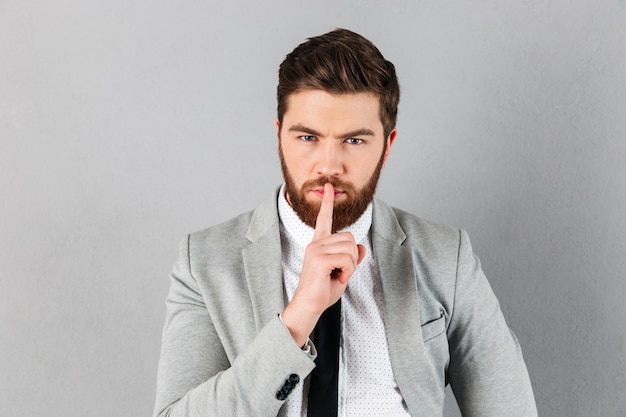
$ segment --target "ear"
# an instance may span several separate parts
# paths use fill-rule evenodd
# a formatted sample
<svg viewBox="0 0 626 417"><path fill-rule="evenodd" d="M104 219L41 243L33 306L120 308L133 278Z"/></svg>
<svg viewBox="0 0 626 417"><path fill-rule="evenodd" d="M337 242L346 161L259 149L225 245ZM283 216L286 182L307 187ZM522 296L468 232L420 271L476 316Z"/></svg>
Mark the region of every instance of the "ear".
<svg viewBox="0 0 626 417"><path fill-rule="evenodd" d="M277 118L275 121L275 123L277 131L277 136L279 143L280 141L280 131L281 127L280 122Z"/></svg>
<svg viewBox="0 0 626 417"><path fill-rule="evenodd" d="M383 165L385 165L389 156L392 146L395 141L396 136L397 134L397 130L393 129L390 133L387 139L386 138L387 144L383 161Z"/></svg>

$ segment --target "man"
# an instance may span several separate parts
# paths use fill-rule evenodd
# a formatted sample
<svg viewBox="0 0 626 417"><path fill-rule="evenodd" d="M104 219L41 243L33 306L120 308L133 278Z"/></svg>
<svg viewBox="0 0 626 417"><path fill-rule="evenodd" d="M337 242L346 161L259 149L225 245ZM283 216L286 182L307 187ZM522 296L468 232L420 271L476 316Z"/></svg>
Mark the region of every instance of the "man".
<svg viewBox="0 0 626 417"><path fill-rule="evenodd" d="M348 30L337 30L301 43L282 63L279 71L277 128L279 152L285 183L264 205L225 223L188 236L181 245L181 255L172 272L159 371L155 416L441 416L445 387L450 382L463 416L535 416L536 410L530 382L517 340L508 328L464 231L425 221L373 199L378 177L394 144L399 89L393 65L366 39Z"/></svg>

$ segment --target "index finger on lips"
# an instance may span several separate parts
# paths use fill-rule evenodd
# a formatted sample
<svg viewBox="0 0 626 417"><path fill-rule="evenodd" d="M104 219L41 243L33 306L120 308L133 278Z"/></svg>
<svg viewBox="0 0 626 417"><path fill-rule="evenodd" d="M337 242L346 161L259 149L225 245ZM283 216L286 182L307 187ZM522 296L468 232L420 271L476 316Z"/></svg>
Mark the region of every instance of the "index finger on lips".
<svg viewBox="0 0 626 417"><path fill-rule="evenodd" d="M315 230L313 240L319 239L323 237L330 236L332 232L333 211L334 197L334 189L331 183L326 183L324 187L324 193L319 212L317 217Z"/></svg>

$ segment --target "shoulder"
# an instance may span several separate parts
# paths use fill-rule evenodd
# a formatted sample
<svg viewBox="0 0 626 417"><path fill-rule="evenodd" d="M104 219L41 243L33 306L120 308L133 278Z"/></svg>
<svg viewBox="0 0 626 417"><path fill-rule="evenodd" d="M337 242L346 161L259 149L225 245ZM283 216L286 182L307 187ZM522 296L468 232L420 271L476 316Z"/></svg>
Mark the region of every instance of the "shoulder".
<svg viewBox="0 0 626 417"><path fill-rule="evenodd" d="M278 234L277 190L271 197L252 210L238 215L222 223L189 234L189 250L191 256L205 253L209 250L225 254L230 252L239 253L242 248L270 233Z"/></svg>
<svg viewBox="0 0 626 417"><path fill-rule="evenodd" d="M253 210L241 214L226 221L192 233L189 236L190 246L195 245L205 245L212 242L231 243L239 238L244 238L254 212Z"/></svg>
<svg viewBox="0 0 626 417"><path fill-rule="evenodd" d="M380 200L375 200L375 230L379 233L388 237L399 236L402 238L402 245L411 247L417 250L432 252L451 251L457 254L462 236L465 232L460 228L436 222L422 218L399 208L393 207Z"/></svg>
<svg viewBox="0 0 626 417"><path fill-rule="evenodd" d="M392 207L392 209L399 223L407 233L407 238L411 239L419 236L425 238L436 241L452 239L458 239L460 229L450 225L440 223L425 219L398 208Z"/></svg>

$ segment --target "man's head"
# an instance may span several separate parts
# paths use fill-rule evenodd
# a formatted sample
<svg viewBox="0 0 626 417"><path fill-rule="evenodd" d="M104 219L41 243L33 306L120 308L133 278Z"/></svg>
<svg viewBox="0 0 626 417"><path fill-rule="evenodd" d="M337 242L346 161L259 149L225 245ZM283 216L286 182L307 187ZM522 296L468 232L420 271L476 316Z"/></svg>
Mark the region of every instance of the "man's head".
<svg viewBox="0 0 626 417"><path fill-rule="evenodd" d="M385 138L395 129L400 92L394 65L386 60L374 44L360 35L345 29L337 29L328 33L312 38L301 44L286 56L279 69L279 81L277 89L277 105L278 121L282 124L283 117L288 108L288 98L294 93L305 90L321 90L333 94L370 93L379 99L380 120L383 124Z"/></svg>
<svg viewBox="0 0 626 417"><path fill-rule="evenodd" d="M399 89L393 64L385 60L376 47L368 40L348 30L338 30L310 39L296 48L281 65L279 73L277 126L281 164L286 184L287 199L301 219L314 228L325 183L330 181L336 190L333 229L340 230L355 222L363 213L373 198L381 169L387 158L396 135L395 126L399 96Z"/></svg>

